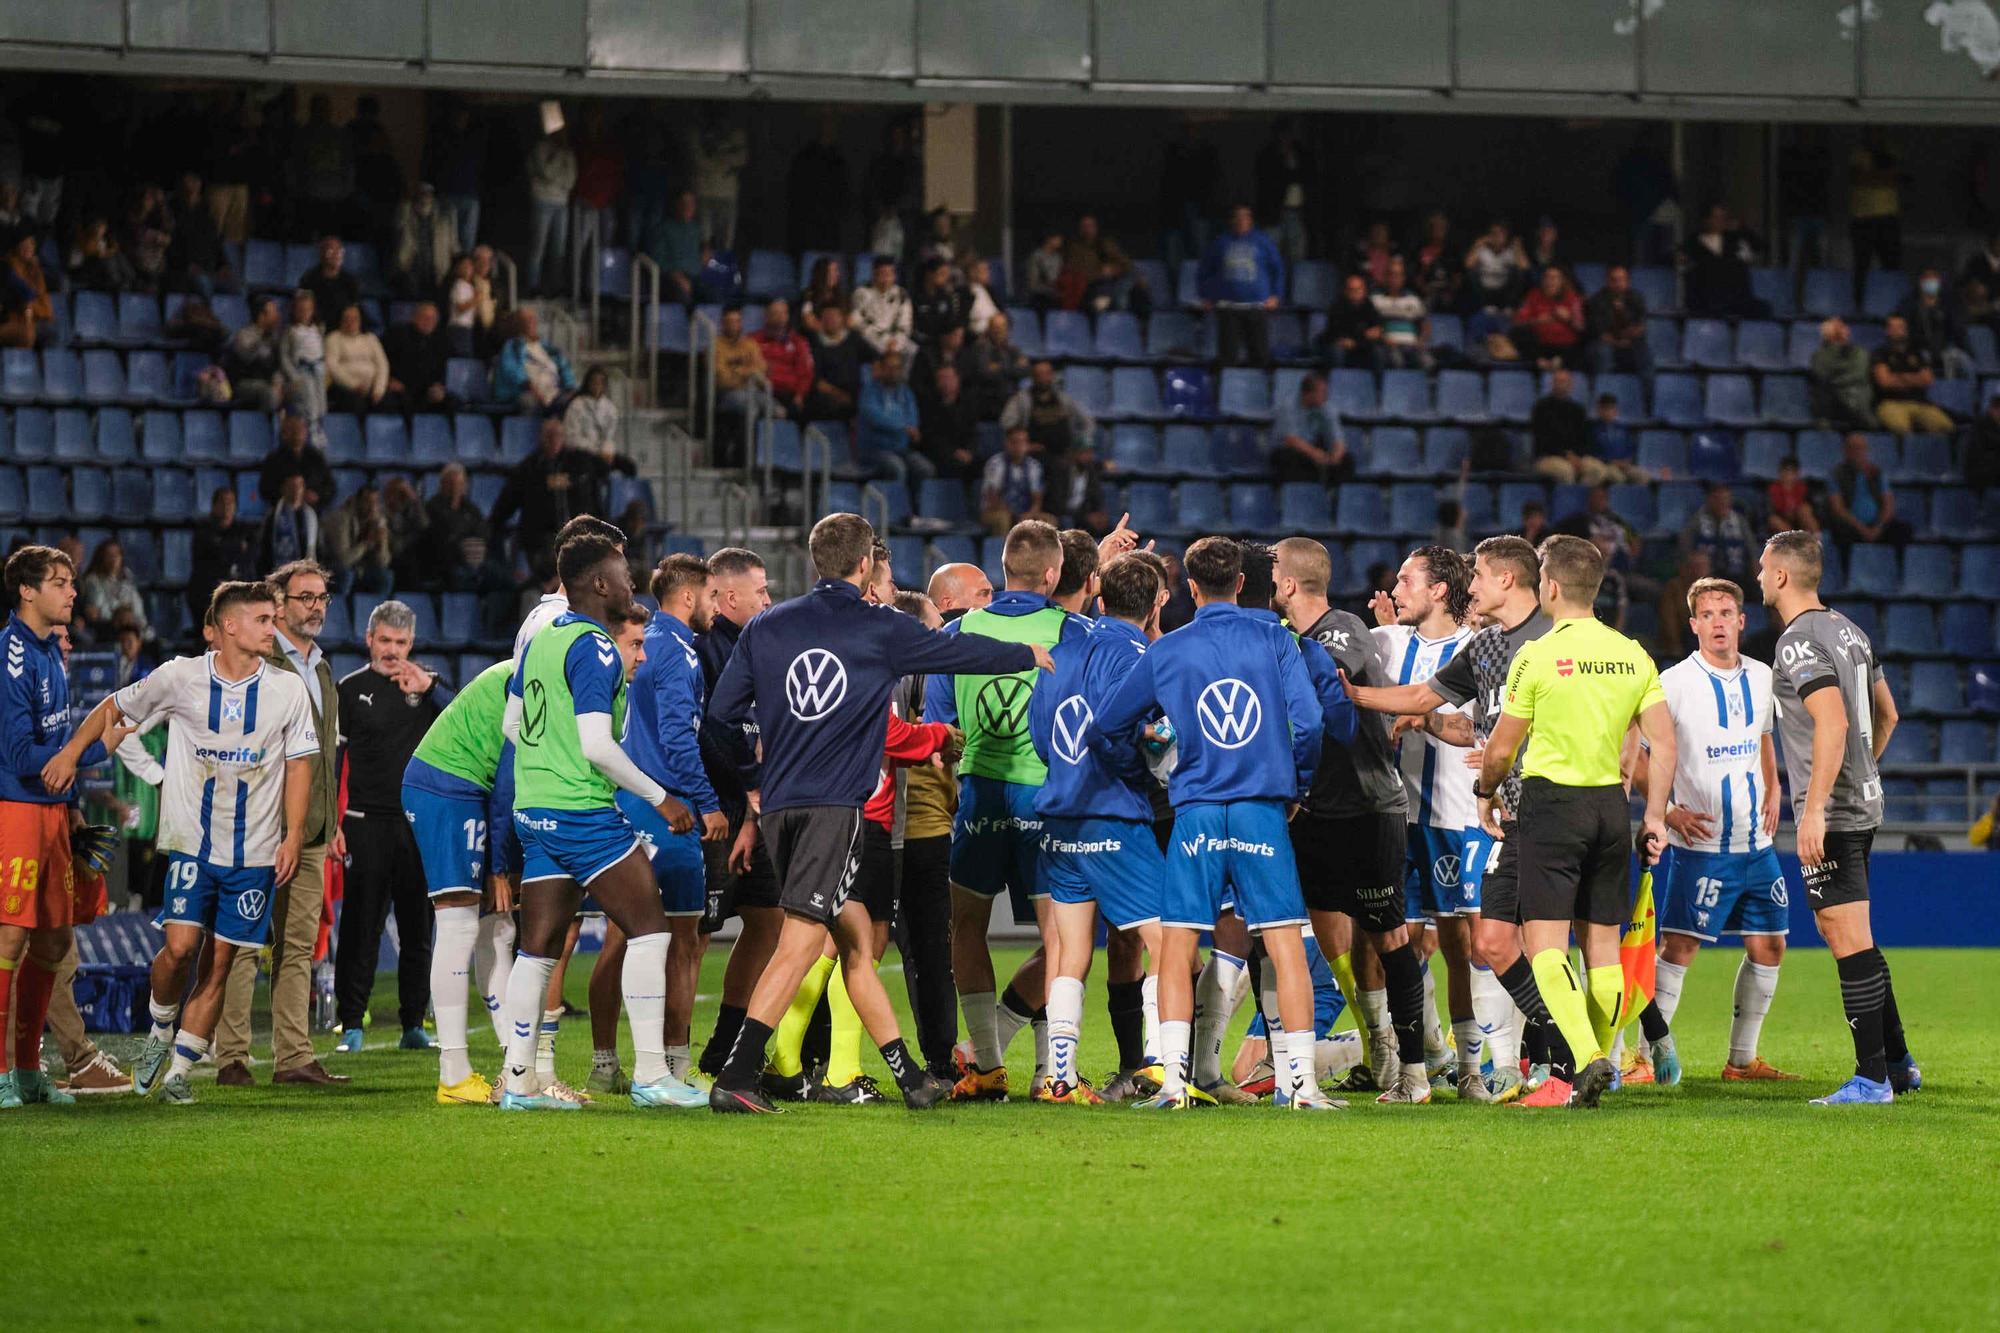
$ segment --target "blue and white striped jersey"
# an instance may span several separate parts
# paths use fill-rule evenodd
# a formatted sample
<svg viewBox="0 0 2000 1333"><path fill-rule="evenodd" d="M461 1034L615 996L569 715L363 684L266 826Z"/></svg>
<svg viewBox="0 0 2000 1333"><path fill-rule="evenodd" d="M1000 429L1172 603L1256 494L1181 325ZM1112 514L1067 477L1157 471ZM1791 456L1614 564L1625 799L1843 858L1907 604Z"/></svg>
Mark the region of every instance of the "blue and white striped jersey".
<svg viewBox="0 0 2000 1333"><path fill-rule="evenodd" d="M1672 844L1700 851L1742 852L1763 849L1773 841L1762 830L1759 812L1766 794L1762 757L1763 738L1774 726L1772 668L1745 657L1734 670L1725 671L1708 664L1697 652L1661 673L1661 681L1675 726L1678 756L1672 795L1674 803L1713 820L1713 836L1693 843L1670 830Z"/></svg>
<svg viewBox="0 0 2000 1333"><path fill-rule="evenodd" d="M215 653L173 659L115 694L116 706L128 720L142 727L159 718L170 719L157 846L222 868L273 866L282 834L282 801L286 760L318 756L320 749L303 681L297 675L263 666L242 681L224 681L215 671Z"/></svg>
<svg viewBox="0 0 2000 1333"><path fill-rule="evenodd" d="M1474 772L1464 764L1467 748L1450 745L1426 732L1406 732L1398 741L1398 762L1408 798L1407 823L1462 830L1477 822L1477 803L1473 794ZM1410 626L1377 626L1372 631L1380 647L1391 685L1425 682L1464 648L1474 632L1463 625L1448 637L1427 639ZM1441 712L1470 712L1469 706L1446 706Z"/></svg>

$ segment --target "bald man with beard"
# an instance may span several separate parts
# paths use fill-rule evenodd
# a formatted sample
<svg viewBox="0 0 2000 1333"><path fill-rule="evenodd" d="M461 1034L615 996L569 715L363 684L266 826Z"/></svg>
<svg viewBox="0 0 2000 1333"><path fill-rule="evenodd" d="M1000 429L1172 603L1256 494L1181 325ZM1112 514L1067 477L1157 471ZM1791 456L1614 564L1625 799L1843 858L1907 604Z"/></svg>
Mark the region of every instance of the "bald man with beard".
<svg viewBox="0 0 2000 1333"><path fill-rule="evenodd" d="M934 572L927 589L928 595L945 621L951 621L969 610L989 604L994 594L990 579L977 565L960 562L943 565Z"/></svg>

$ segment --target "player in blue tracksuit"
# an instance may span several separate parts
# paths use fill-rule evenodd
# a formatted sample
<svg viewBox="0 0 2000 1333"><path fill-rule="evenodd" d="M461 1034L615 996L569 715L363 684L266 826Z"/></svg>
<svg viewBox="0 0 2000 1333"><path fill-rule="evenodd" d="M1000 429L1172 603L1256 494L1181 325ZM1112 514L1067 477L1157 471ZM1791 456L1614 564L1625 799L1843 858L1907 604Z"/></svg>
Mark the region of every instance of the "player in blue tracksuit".
<svg viewBox="0 0 2000 1333"><path fill-rule="evenodd" d="M1274 1062L1296 1108L1332 1107L1313 1077L1312 995L1301 938L1295 928L1306 920L1286 825L1287 809L1309 787L1323 736L1324 712L1297 644L1279 623L1234 604L1243 582L1244 549L1231 539L1209 536L1189 547L1184 560L1198 609L1192 623L1157 642L1125 679L1089 728L1089 744L1111 760L1138 742L1142 721L1158 707L1174 721L1179 755L1168 789L1177 817L1168 853L1160 964L1161 1051L1166 1070L1161 1095L1146 1105L1172 1110L1189 1105L1186 1078L1193 1000L1191 977L1198 932L1212 928L1226 895L1251 929L1262 934L1276 973L1285 1031L1276 1035Z"/></svg>
<svg viewBox="0 0 2000 1333"><path fill-rule="evenodd" d="M1054 649L1055 671L1037 679L1027 718L1034 750L1047 766L1047 779L1034 800L1042 822L1038 881L1052 899L1055 947L1048 958L1049 1071L1043 1100L1080 1104L1101 1100L1078 1076L1075 1059L1097 913L1115 930L1135 930L1156 969L1160 954L1159 924L1165 861L1152 832L1151 776L1138 746L1102 754L1085 743L1089 723L1143 658L1149 641L1156 639L1161 582L1152 565L1140 557L1119 557L1099 572L1103 614L1090 633ZM1157 973L1147 978L1146 989L1157 987Z"/></svg>
<svg viewBox="0 0 2000 1333"><path fill-rule="evenodd" d="M865 907L849 896L860 858L862 809L879 784L891 695L903 675L932 672L1011 672L1052 665L1046 649L967 634L945 636L912 617L865 603L861 592L874 578L874 530L857 515L840 513L819 520L808 542L819 580L806 595L765 612L746 625L710 700L710 721L736 727L755 715L764 751L759 798L762 832L769 840L786 917L773 958L760 978L733 1051L715 1085L710 1105L718 1111L774 1111L758 1086L765 1047L832 927L840 950L850 998L912 1108L929 1106L949 1092L906 1051L873 964L873 924Z"/></svg>

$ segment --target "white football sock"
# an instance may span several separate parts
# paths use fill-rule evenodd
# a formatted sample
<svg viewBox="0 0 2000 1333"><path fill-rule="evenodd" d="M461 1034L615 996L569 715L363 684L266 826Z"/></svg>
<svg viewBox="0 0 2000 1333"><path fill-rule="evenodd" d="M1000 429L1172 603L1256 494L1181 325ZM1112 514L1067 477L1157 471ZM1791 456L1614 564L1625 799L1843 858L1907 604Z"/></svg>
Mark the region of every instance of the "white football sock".
<svg viewBox="0 0 2000 1333"><path fill-rule="evenodd" d="M185 1077L207 1055L211 1039L190 1034L182 1031L175 1040L168 1077Z"/></svg>
<svg viewBox="0 0 2000 1333"><path fill-rule="evenodd" d="M1625 1030L1621 1028L1615 1033L1611 1048L1606 1054L1614 1068L1622 1070L1624 1065L1625 1037Z"/></svg>
<svg viewBox="0 0 2000 1333"><path fill-rule="evenodd" d="M1077 1083L1076 1056L1084 999L1084 983L1080 978L1056 977L1049 982L1048 1019L1049 1074L1055 1080L1073 1086Z"/></svg>
<svg viewBox="0 0 2000 1333"><path fill-rule="evenodd" d="M1519 1049L1514 1019L1516 1012L1511 997L1496 975L1488 968L1474 964L1470 970L1471 995L1476 1023L1486 1054L1490 1056L1495 1070L1512 1070L1518 1073Z"/></svg>
<svg viewBox="0 0 2000 1333"><path fill-rule="evenodd" d="M1386 1042L1390 1049L1397 1048L1397 1040L1390 1020L1386 988L1361 991L1359 1007L1371 1035L1371 1042Z"/></svg>
<svg viewBox="0 0 2000 1333"><path fill-rule="evenodd" d="M1316 1043L1314 1033L1310 1030L1282 1032L1282 1052L1285 1062L1282 1073L1274 1060L1274 1074L1287 1079L1294 1098L1301 1096L1310 1097L1318 1091L1314 1052Z"/></svg>
<svg viewBox="0 0 2000 1333"><path fill-rule="evenodd" d="M535 1070L538 1077L544 1081L555 1078L555 1048L562 1010L558 1008L542 1011L536 1034L535 1055Z"/></svg>
<svg viewBox="0 0 2000 1333"><path fill-rule="evenodd" d="M503 1014L503 1002L513 965L516 930L510 913L492 912L479 918L476 945L473 955L474 980L482 996L497 1043L504 1048L507 1034Z"/></svg>
<svg viewBox="0 0 2000 1333"><path fill-rule="evenodd" d="M1007 1049L1020 1030L1032 1023L1032 1014L1020 1014L1006 1003L1004 996L993 1004L995 1036L998 1054L997 1063L1004 1063Z"/></svg>
<svg viewBox="0 0 2000 1333"><path fill-rule="evenodd" d="M1258 1008L1265 1025L1267 1035L1280 1031L1282 1027L1277 988L1275 967L1270 965L1268 959L1260 969L1258 992ZM1279 1066L1274 1058L1274 1070Z"/></svg>
<svg viewBox="0 0 2000 1333"><path fill-rule="evenodd" d="M435 926L430 981L431 998L437 1023L440 1065L439 1082L446 1087L466 1081L472 1072L468 1054L469 975L478 933L478 908L474 906L440 906L434 912Z"/></svg>
<svg viewBox="0 0 2000 1333"><path fill-rule="evenodd" d="M1160 1059L1159 1038L1158 991L1158 975L1147 975L1142 983L1143 1050L1145 1059L1149 1062L1156 1062Z"/></svg>
<svg viewBox="0 0 2000 1333"><path fill-rule="evenodd" d="M1436 1001L1435 975L1427 960L1421 966L1424 1002L1423 1013L1425 1050L1427 1055L1434 1055L1443 1050L1445 1041L1440 1014Z"/></svg>
<svg viewBox="0 0 2000 1333"><path fill-rule="evenodd" d="M1679 1003L1688 966L1673 964L1660 957L1656 963L1656 979L1654 1001L1663 1017L1671 1024Z"/></svg>
<svg viewBox="0 0 2000 1333"><path fill-rule="evenodd" d="M1183 1092L1186 1086L1191 1028L1190 1022L1179 1020L1163 1020L1161 1024L1162 1093L1169 1095Z"/></svg>
<svg viewBox="0 0 2000 1333"><path fill-rule="evenodd" d="M149 1037L153 1040L165 1043L172 1040L179 1008L178 1004L163 1006L149 997L148 1004L150 1019Z"/></svg>
<svg viewBox="0 0 2000 1333"><path fill-rule="evenodd" d="M667 1074L664 1036L666 959L670 934L665 931L629 938L620 978L621 992L635 1054L633 1077L634 1085L655 1083Z"/></svg>
<svg viewBox="0 0 2000 1333"><path fill-rule="evenodd" d="M1746 955L1740 964L1735 983L1734 1016L1731 1028L1729 1062L1740 1067L1749 1065L1756 1059L1761 1027L1774 998L1780 967L1755 964Z"/></svg>
<svg viewBox="0 0 2000 1333"><path fill-rule="evenodd" d="M1224 1032L1233 1013L1230 998L1232 991L1240 996L1242 986L1247 986L1248 973L1245 961L1220 950L1213 950L1197 981L1192 1030L1192 1080L1197 1087L1208 1087L1221 1078L1221 1048Z"/></svg>
<svg viewBox="0 0 2000 1333"><path fill-rule="evenodd" d="M691 1045L683 1045L669 1046L666 1050L666 1058L668 1073L673 1077L683 1082L687 1082L687 1076L692 1065Z"/></svg>
<svg viewBox="0 0 2000 1333"><path fill-rule="evenodd" d="M1361 1060L1360 1034L1352 1030L1344 1030L1330 1037L1316 1041L1314 1059L1316 1076L1322 1080L1342 1077Z"/></svg>
<svg viewBox="0 0 2000 1333"><path fill-rule="evenodd" d="M557 963L556 959L523 953L518 956L511 972L503 1006L507 1035L505 1046L504 1091L529 1096L540 1087L539 1059L541 1002ZM552 1038L549 1060L551 1076L553 1069Z"/></svg>
<svg viewBox="0 0 2000 1333"><path fill-rule="evenodd" d="M1475 1019L1453 1021L1452 1030L1457 1046L1456 1065L1459 1076L1476 1076L1480 1073L1482 1036L1480 1025Z"/></svg>
<svg viewBox="0 0 2000 1333"><path fill-rule="evenodd" d="M1036 1055L1036 1079L1038 1083L1049 1072L1049 1025L1046 1019L1035 1019L1031 1023Z"/></svg>
<svg viewBox="0 0 2000 1333"><path fill-rule="evenodd" d="M973 1062L980 1070L989 1070L1004 1062L999 1036L996 998L993 992L975 993L961 993L960 1002L968 1037L973 1049Z"/></svg>
<svg viewBox="0 0 2000 1333"><path fill-rule="evenodd" d="M615 1049L600 1049L593 1049L592 1062L592 1073L616 1071L620 1069L620 1055Z"/></svg>

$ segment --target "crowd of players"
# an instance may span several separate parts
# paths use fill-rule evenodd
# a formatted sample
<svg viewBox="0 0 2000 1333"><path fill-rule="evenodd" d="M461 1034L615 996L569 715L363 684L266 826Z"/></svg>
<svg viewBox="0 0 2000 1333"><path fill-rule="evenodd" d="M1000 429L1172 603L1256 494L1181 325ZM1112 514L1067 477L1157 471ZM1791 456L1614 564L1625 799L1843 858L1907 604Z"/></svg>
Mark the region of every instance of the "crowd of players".
<svg viewBox="0 0 2000 1333"><path fill-rule="evenodd" d="M560 586L523 623L512 658L482 672L407 740L347 735L349 763L400 766L406 840L429 888L440 1103L560 1112L621 1092L636 1106L768 1113L790 1098L854 1105L883 1097L859 1064L865 1031L910 1107L1009 1097L1008 1049L1024 1027L1034 1034L1033 1100L1168 1109L1255 1101L1336 1110L1344 1090L1420 1105L1438 1088L1479 1103L1591 1107L1622 1082L1679 1081L1673 1009L1698 946L1730 931L1746 939L1724 1079L1790 1079L1757 1053L1787 933L1788 888L1772 846L1781 803L1772 730L1782 730L1806 893L1837 962L1857 1071L1821 1104L1882 1103L1921 1085L1867 911L1867 855L1883 810L1877 767L1896 709L1866 635L1819 601L1820 545L1807 533L1779 533L1763 550L1758 588L1783 624L1774 668L1740 656L1744 589L1704 578L1687 593L1695 651L1662 674L1637 645L1592 618L1603 558L1587 540L1492 537L1470 554L1420 546L1363 619L1329 604L1326 548L1302 537L1266 547L1206 536L1185 551L1193 618L1163 634L1169 566L1123 524L1101 541L1030 519L1007 534L1001 591L970 565L937 570L925 594L896 588L886 549L860 516L834 513L811 530L812 589L773 607L761 559L742 548L662 559L640 606L620 531L593 517L573 519L558 542ZM166 721L159 843L168 866L148 1039L132 1073L137 1093L190 1103L192 1068L208 1054L233 958L267 941L275 891L297 872L322 744L304 679L267 663L282 593L266 583L224 583L209 604L206 653L172 661L73 722L58 642L76 593L63 553L29 546L9 558L0 740L0 1034L0 1107L70 1100L41 1069L41 1034L73 924L92 915L111 839L75 813L75 774ZM585 1090L554 1077L563 969L587 912L607 919L590 986L594 1060ZM1633 850L1665 883L1656 988L1630 1052L1620 937L1633 907ZM1095 1085L1077 1067L1084 989L1102 920L1118 1069ZM706 940L730 916L741 918L715 1026L696 1064L689 1025ZM1001 895L1041 944L1000 988L986 934ZM897 922L921 1056L907 1047L876 969ZM474 975L504 1053L496 1081L471 1068L469 978ZM1222 1070L1223 1034L1253 988L1260 1044ZM628 1078L615 1045L622 1006L635 1059ZM1430 982L1432 950L1446 960L1443 1015ZM821 1007L830 1015L823 1056L806 1058ZM1355 1010L1358 1044L1330 1031L1342 1008Z"/></svg>

